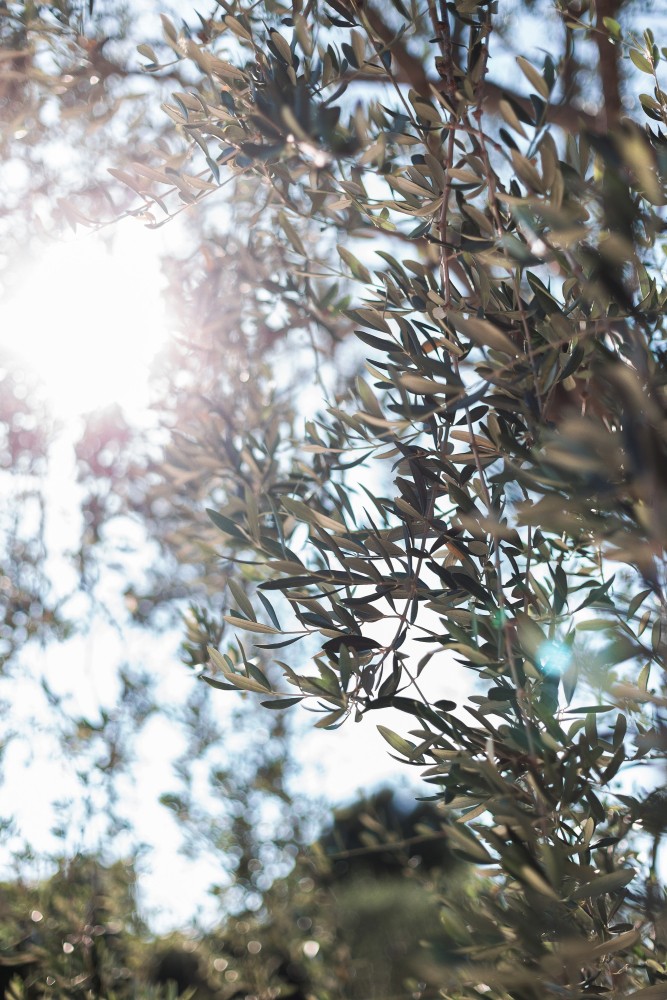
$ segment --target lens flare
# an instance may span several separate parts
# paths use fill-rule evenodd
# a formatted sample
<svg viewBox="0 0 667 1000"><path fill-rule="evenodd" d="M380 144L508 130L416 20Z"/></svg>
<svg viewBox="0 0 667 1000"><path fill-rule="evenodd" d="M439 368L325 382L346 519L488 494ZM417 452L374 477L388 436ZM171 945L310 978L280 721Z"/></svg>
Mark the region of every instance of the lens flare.
<svg viewBox="0 0 667 1000"><path fill-rule="evenodd" d="M550 674L563 674L568 668L572 661L572 654L570 649L562 643L554 640L549 640L541 645L538 651L538 661L543 670Z"/></svg>

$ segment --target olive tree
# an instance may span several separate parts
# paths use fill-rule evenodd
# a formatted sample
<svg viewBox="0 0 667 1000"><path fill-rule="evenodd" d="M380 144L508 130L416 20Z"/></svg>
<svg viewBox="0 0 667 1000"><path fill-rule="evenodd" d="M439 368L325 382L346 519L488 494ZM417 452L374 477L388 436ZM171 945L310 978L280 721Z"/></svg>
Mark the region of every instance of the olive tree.
<svg viewBox="0 0 667 1000"><path fill-rule="evenodd" d="M236 185L248 232L274 270L247 288L249 304L276 301L266 323L250 320L243 348L256 363L284 308L294 326L339 340L352 330L365 349L365 372L326 401L298 435L295 421L275 417L258 435L230 425L221 467L211 473L211 518L227 563L232 604L221 640L210 652L201 678L216 688L251 693L273 712L302 703L319 714L318 727L332 728L386 706L404 712L409 733L380 728L395 756L423 771L442 810L441 836L451 849L488 872L473 904L443 902L442 921L458 934L457 960L435 958L423 974L446 994L526 998L588 994L664 996L665 929L657 858L665 811L655 763L645 792L629 793L633 768L664 756L665 502L665 384L663 256L666 103L659 79L664 54L650 31L635 35L619 7L560 11L563 47L545 56L532 49L516 58L517 91L494 78L494 58L504 43L494 4L468 2L388 5L384 12L364 3L224 3L197 39L165 21L166 45L200 69L202 81L165 108L201 168L179 176L180 199L193 204L225 182ZM427 675L443 677L456 661L475 677L475 692L462 704L423 695ZM571 97L574 77L602 75L599 110L580 109ZM154 223L168 175L158 166L142 193ZM257 393L266 376L251 364L244 375Z"/></svg>
<svg viewBox="0 0 667 1000"><path fill-rule="evenodd" d="M191 593L224 593L226 616L195 605L189 621L187 656L210 686L254 696L271 712L304 703L327 729L390 706L405 715L407 732L380 729L395 756L423 772L442 813L442 828L432 834L485 873L473 897L443 897L439 920L446 946L434 948L421 976L440 995L509 997L665 994L665 919L657 856L665 812L657 763L664 757L665 393L663 253L666 99L660 83L665 52L629 4L497 6L478 2L230 2L187 23L164 17L164 39L139 47L147 74L180 87L166 105L171 137L125 158L112 176L137 196L130 210L155 227L181 211L201 212L204 236L194 262L177 265L193 321L167 377L172 439L165 462L147 477L163 506L138 503L179 565L192 566ZM425 695L427 678L447 678L456 661L470 670L475 692L462 703ZM554 42L545 56L520 27L529 18L550 19ZM320 411L304 422L297 403L300 389L322 382ZM335 372L353 335L363 353L364 369ZM88 46L98 82L124 73ZM30 79L31 93L46 85L38 64ZM210 524L193 514L209 498ZM630 785L635 773L648 774L641 790Z"/></svg>

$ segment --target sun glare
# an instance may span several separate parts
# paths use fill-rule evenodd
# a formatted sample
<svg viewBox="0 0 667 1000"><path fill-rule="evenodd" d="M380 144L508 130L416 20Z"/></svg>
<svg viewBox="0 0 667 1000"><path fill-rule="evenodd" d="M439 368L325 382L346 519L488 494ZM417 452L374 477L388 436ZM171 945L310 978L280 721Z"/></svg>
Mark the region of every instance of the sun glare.
<svg viewBox="0 0 667 1000"><path fill-rule="evenodd" d="M156 233L144 229L131 219L119 226L108 244L98 235L83 234L79 238L50 247L26 267L0 304L0 344L14 355L42 381L56 417L66 420L111 403L119 403L129 415L145 411L150 400L149 374L152 361L167 337L168 329L164 299L164 284L159 261L160 242Z"/></svg>

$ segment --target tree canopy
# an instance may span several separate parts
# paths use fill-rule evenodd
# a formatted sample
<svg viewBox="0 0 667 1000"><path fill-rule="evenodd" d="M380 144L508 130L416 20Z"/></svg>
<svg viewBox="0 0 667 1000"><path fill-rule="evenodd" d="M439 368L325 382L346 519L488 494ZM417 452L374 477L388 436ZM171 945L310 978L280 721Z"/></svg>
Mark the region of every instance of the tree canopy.
<svg viewBox="0 0 667 1000"><path fill-rule="evenodd" d="M477 892L442 898L432 917L435 943L417 981L434 996L514 998L666 995L664 895L657 854L665 823L664 764L666 378L664 257L667 96L660 86L667 52L631 3L497 5L481 2L219 2L210 16L162 17L163 37L139 44L146 77L172 89L158 141L149 144L152 118L103 183L109 218L122 209L156 228L184 211L192 215L195 251L172 263L173 299L184 331L162 373L166 450L119 479L122 509L140 515L178 576L169 598L191 596L185 659L209 688L241 693L271 713L305 706L319 728L335 729L389 708L405 716L405 729L379 727L393 755L424 773L440 822L430 835L480 871ZM92 5L88 29L57 7L8 6L32 39L16 81L33 97L31 127L41 136L44 110L64 96L62 67L47 74L39 39L69 39L108 98L131 64L107 59ZM85 225L102 218L99 193L61 203L70 222ZM454 695L450 676L459 663L471 676L470 694ZM546 53L532 43L530 26L550 26ZM166 597L158 573L147 606Z"/></svg>

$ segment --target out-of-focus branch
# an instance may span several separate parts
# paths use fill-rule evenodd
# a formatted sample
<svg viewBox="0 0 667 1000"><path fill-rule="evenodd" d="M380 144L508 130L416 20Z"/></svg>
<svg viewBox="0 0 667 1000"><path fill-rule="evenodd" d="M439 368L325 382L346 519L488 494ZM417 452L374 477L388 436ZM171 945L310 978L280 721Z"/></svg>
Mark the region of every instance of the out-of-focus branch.
<svg viewBox="0 0 667 1000"><path fill-rule="evenodd" d="M406 84L422 95L429 96L433 88L441 87L442 81L429 75L423 61L410 53L402 38L396 39L396 33L384 20L378 8L367 4L364 9L364 15L377 38L391 49L394 75L398 82ZM546 120L568 130L578 130L583 126L593 131L604 131L607 126L609 111L593 115L569 104L548 105ZM598 44L604 51L605 64L601 53L600 62L605 102L617 117L620 112L620 85L616 49L608 43L605 31ZM497 111L501 99L510 99L532 116L535 111L530 100L487 79L481 89L481 99L486 109L492 112ZM619 9L617 0L598 0L598 11L604 6L615 12ZM377 81L377 77L357 72L355 79ZM604 73L608 74L609 98L604 87ZM615 16L605 11L598 18ZM614 70L616 74L615 83L613 77Z"/></svg>
<svg viewBox="0 0 667 1000"><path fill-rule="evenodd" d="M400 81L409 83L418 93L429 94L431 82L425 69L423 60L411 54L402 39L396 39L396 32L386 24L378 10L368 4L364 9L364 15L373 32L380 41L384 43L391 52L392 58L396 65L394 68L395 74Z"/></svg>
<svg viewBox="0 0 667 1000"><path fill-rule="evenodd" d="M582 126L592 131L603 131L605 127L604 113L593 114L584 111L573 104L549 104L546 111L546 121L553 123L568 131L580 130ZM485 81L481 91L482 95L482 101L486 109L495 112L498 108L501 99L509 99L525 110L528 114L534 115L534 109L531 100L491 81Z"/></svg>
<svg viewBox="0 0 667 1000"><path fill-rule="evenodd" d="M618 122L622 113L621 90L621 82L619 60L619 48L610 41L604 22L605 18L617 19L621 4L621 0L596 0L596 25L598 29L595 33L595 41L597 46L599 58L599 73L603 98L605 125L607 129L613 128Z"/></svg>
<svg viewBox="0 0 667 1000"><path fill-rule="evenodd" d="M122 64L102 51L111 39L107 38L92 40L80 38L78 42L86 54L90 69L103 80L115 76L125 79L133 78L150 79L174 82L184 88L188 86L188 82L183 78L176 67L177 63L153 73L148 73L140 65Z"/></svg>

